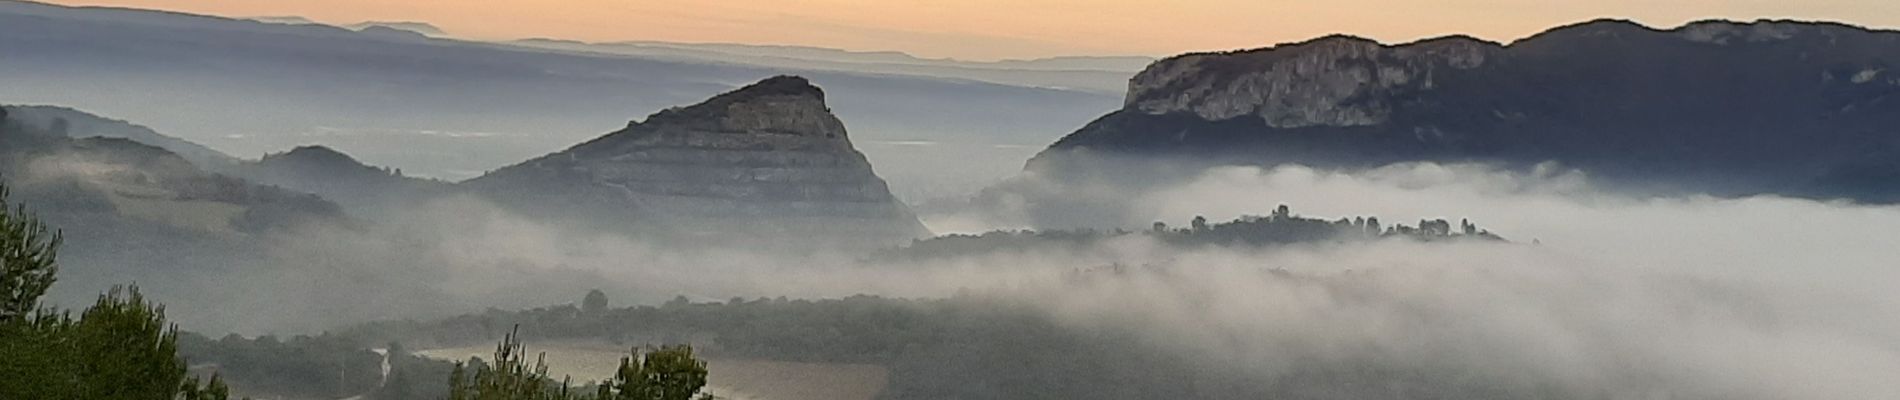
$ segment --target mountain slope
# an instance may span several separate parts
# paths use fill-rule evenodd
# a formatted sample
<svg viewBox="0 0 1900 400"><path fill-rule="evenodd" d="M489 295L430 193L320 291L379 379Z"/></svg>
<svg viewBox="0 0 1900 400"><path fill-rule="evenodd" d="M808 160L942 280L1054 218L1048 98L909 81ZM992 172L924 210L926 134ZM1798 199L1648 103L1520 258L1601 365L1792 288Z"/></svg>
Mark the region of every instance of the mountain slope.
<svg viewBox="0 0 1900 400"><path fill-rule="evenodd" d="M408 177L399 170L369 166L342 152L324 146L302 146L284 152L268 154L254 162L245 162L233 168L233 173L252 181L266 183L322 196L365 216L378 216L390 213L411 212L428 202L458 192L451 183L441 181Z"/></svg>
<svg viewBox="0 0 1900 400"><path fill-rule="evenodd" d="M53 106L5 106L14 121L76 138L97 137L124 138L143 144L162 148L178 155L201 167L213 170L220 170L238 162L236 158L197 143L159 133L150 128L125 121L112 119L69 108Z"/></svg>
<svg viewBox="0 0 1900 400"><path fill-rule="evenodd" d="M344 216L339 206L312 195L258 184L202 170L188 160L165 149L124 138L94 137L75 139L10 117L10 109L0 109L0 176L20 194L23 202L33 204L64 229L97 238L125 238L138 236L138 232L182 231L211 236L256 233L311 222L343 222ZM174 235L154 233L129 242L147 241Z"/></svg>
<svg viewBox="0 0 1900 400"><path fill-rule="evenodd" d="M908 209L894 198L863 155L854 149L841 121L828 110L824 92L801 77L779 75L691 106L664 110L597 139L464 182L471 189L533 214L547 215L641 231L665 230L668 236L682 236L714 241L765 239L806 243L876 246L900 243L928 234Z"/></svg>
<svg viewBox="0 0 1900 400"><path fill-rule="evenodd" d="M1453 36L1400 45L1388 45L1342 35L1254 50L1182 55L1158 62L1133 79L1123 107L1066 136L1030 163L1032 169L1081 172L1093 169L1081 154L1192 158L1214 164L1299 163L1329 167L1361 168L1406 161L1483 161L1525 166L1550 161L1578 168L1599 179L1645 190L1702 192L1720 195L1780 194L1887 202L1900 201L1900 181L1884 180L1900 154L1900 34L1837 24L1775 21L1748 23L1708 21L1660 31L1625 21L1604 20L1562 27L1507 45Z"/></svg>

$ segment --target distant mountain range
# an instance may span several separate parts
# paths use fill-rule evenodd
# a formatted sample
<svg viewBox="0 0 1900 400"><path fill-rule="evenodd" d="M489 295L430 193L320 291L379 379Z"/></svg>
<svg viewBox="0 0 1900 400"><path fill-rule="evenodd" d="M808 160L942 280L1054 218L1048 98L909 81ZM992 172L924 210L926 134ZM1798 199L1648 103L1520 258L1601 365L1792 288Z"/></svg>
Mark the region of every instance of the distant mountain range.
<svg viewBox="0 0 1900 400"><path fill-rule="evenodd" d="M449 33L431 24L423 22L395 21L397 22L373 21L346 25L343 27L359 31L364 31L374 28L381 28L404 31L423 35L431 37L449 37Z"/></svg>
<svg viewBox="0 0 1900 400"><path fill-rule="evenodd" d="M545 49L631 56L694 62L709 62L768 66L794 69L959 79L1011 85L1079 91L1104 94L1120 93L1127 88L1127 77L1156 60L1148 57L1097 57L1085 56L981 62L921 58L904 53L891 51L864 52L815 47L709 43L685 43L642 41L595 43L549 39L527 39L510 42L517 45Z"/></svg>
<svg viewBox="0 0 1900 400"><path fill-rule="evenodd" d="M548 38L532 38L506 42L528 47L674 59L686 61L732 63L788 68L812 68L827 70L952 78L1047 87L1063 87L1117 94L1124 90L1127 76L1140 70L1157 59L1144 56L1063 56L1029 59L1012 59L993 61L968 61L945 58L925 58L898 51L861 51L809 46L730 43L699 43L632 40L596 43ZM359 31L377 28L403 31L438 38L452 37L446 30L425 22L401 21L369 21L352 24L328 25ZM293 16L249 17L258 22L289 25L326 25L306 18ZM1026 72L1046 72L1034 75Z"/></svg>
<svg viewBox="0 0 1900 400"><path fill-rule="evenodd" d="M0 6L0 102L62 105L132 120L227 153L253 158L305 145L322 145L341 150L369 163L401 168L412 175L457 180L472 177L506 164L553 151L625 124L624 116L647 114L670 106L692 102L771 76L795 72L832 91L828 104L851 125L855 139L902 196L929 197L967 191L1013 173L1020 161L1057 136L1116 104L1116 96L1101 90L1061 89L1076 79L1120 87L1128 72L1049 71L1050 66L1083 60L986 64L984 68L926 65L943 71L898 72L849 62L743 55L747 60L646 56L433 38L386 24L362 31L326 25L273 23L134 9L64 6L5 0ZM986 74L1049 77L1029 83L1000 84Z"/></svg>
<svg viewBox="0 0 1900 400"><path fill-rule="evenodd" d="M377 27L410 32L432 37L447 37L448 33L440 28L425 22L401 21L368 21L358 23L336 26L355 31L362 31ZM255 17L247 19L255 21L274 24L295 25L326 25L319 22L298 16L271 16L269 17Z"/></svg>
<svg viewBox="0 0 1900 400"><path fill-rule="evenodd" d="M414 212L434 201L457 195L476 195L548 222L658 239L685 239L698 244L752 242L752 246L873 248L901 244L931 235L905 205L895 197L848 137L844 123L829 111L824 92L801 77L779 75L688 107L670 108L604 136L461 183L409 177L395 169L370 166L342 152L322 146L304 146L254 160L240 160L143 127L70 109L44 106L0 106L6 113L0 176L36 189L46 176L72 177L84 187L160 185L140 192L184 192L269 185L237 192L269 193L268 198L307 198L324 205L341 223L344 212L377 221L396 213ZM90 204L80 190L33 198L35 204ZM240 214L223 213L187 225L223 227L222 218L238 218ZM125 207L102 207L128 218ZM236 202L227 210L245 211L246 203ZM194 199L213 195L158 195ZM75 157L82 154L84 163L60 161ZM157 174L157 178L131 177L127 174Z"/></svg>
<svg viewBox="0 0 1900 400"><path fill-rule="evenodd" d="M1789 21L1704 21L1665 31L1619 20L1601 20L1561 27L1505 45L1466 37L1446 37L1393 46L1351 36L1333 36L1261 49L1180 55L1159 61L1133 78L1123 106L1063 138L1030 162L1030 168L1056 174L1096 174L1106 170L1094 159L1131 157L1176 159L1204 165L1298 163L1322 167L1367 168L1407 161L1487 162L1524 167L1549 162L1582 170L1597 180L1640 191L1735 196L1771 194L1900 203L1900 33L1839 24Z"/></svg>

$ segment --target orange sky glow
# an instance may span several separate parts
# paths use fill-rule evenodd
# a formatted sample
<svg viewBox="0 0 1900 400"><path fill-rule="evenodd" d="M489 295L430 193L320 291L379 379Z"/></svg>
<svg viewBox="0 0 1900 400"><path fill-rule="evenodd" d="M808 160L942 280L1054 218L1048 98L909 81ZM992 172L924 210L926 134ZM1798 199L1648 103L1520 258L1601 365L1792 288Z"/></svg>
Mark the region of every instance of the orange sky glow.
<svg viewBox="0 0 1900 400"><path fill-rule="evenodd" d="M1710 18L1785 18L1831 20L1875 27L1900 27L1900 0L1568 0L1340 0L1318 1L1260 0L536 0L54 0L58 4L136 7L236 17L300 16L327 23L343 24L367 21L418 21L432 23L459 37L478 39L558 38L592 41L642 40L807 45L862 50L898 50L921 56L979 60L1075 55L1166 55L1184 52L1258 47L1334 33L1349 33L1390 42L1453 34L1467 34L1506 42L1550 27L1600 17L1630 18L1655 26L1672 27L1688 21Z"/></svg>

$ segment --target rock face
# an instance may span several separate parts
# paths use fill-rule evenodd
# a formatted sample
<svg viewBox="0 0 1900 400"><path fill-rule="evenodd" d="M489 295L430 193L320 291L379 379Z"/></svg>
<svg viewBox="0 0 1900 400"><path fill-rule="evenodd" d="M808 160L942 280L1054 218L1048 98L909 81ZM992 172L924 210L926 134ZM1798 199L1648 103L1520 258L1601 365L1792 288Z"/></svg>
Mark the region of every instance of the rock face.
<svg viewBox="0 0 1900 400"><path fill-rule="evenodd" d="M741 240L760 239L854 245L891 245L928 234L913 214L892 196L883 180L874 174L865 157L853 148L842 122L825 106L824 93L801 77L778 76L718 96L697 105L665 110L617 131L565 150L493 172L465 183L469 188L526 211L647 232L662 229L671 236Z"/></svg>
<svg viewBox="0 0 1900 400"><path fill-rule="evenodd" d="M1402 161L1479 161L1529 165L1552 160L1616 183L1729 195L1765 193L1900 202L1900 33L1835 24L1780 21L1737 22L1705 21L1670 30L1658 30L1623 21L1601 20L1557 28L1508 45L1452 36L1395 46L1343 35L1261 49L1177 56L1157 62L1131 80L1124 106L1062 139L1030 163L1032 169L1075 169L1073 153L1189 157L1226 164L1302 163L1331 167L1366 167Z"/></svg>
<svg viewBox="0 0 1900 400"><path fill-rule="evenodd" d="M1487 51L1494 46L1464 36L1391 49L1369 40L1345 36L1331 36L1273 51L1186 55L1155 64L1132 79L1125 108L1149 114L1190 113L1208 120L1223 120L1246 116L1260 117L1268 126L1279 128L1376 125L1388 121L1395 105L1389 100L1393 95L1432 88L1436 69L1469 70L1483 65Z"/></svg>

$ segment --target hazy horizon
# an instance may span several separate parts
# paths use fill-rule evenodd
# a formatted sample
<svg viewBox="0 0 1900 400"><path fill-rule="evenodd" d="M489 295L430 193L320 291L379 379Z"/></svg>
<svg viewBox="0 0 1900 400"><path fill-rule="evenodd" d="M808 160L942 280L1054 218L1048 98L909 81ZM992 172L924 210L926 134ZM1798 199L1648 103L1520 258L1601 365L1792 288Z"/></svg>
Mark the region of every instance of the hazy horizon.
<svg viewBox="0 0 1900 400"><path fill-rule="evenodd" d="M1051 0L1028 2L985 0L920 4L835 0L795 3L748 0L712 4L665 1L562 0L555 2L508 0L476 3L352 0L333 1L293 0L263 2L236 0L49 0L56 5L144 8L238 18L303 17L322 23L341 25L372 21L433 23L455 37L482 40L545 38L598 42L643 41L808 46L861 51L898 51L921 57L982 61L1073 56L1165 56L1189 52L1261 47L1339 33L1369 37L1388 43L1463 34L1506 43L1556 26L1603 18L1629 19L1662 29L1704 19L1784 19L1844 21L1873 28L1900 27L1900 3L1860 0L1793 2L1699 0L1666 4L1626 0L1560 4L1521 0L1460 0L1427 5L1394 0L1354 0L1321 4L1284 1L1203 0L1161 8L1133 0L1093 1ZM1137 26L1191 26L1197 29L1130 29Z"/></svg>

